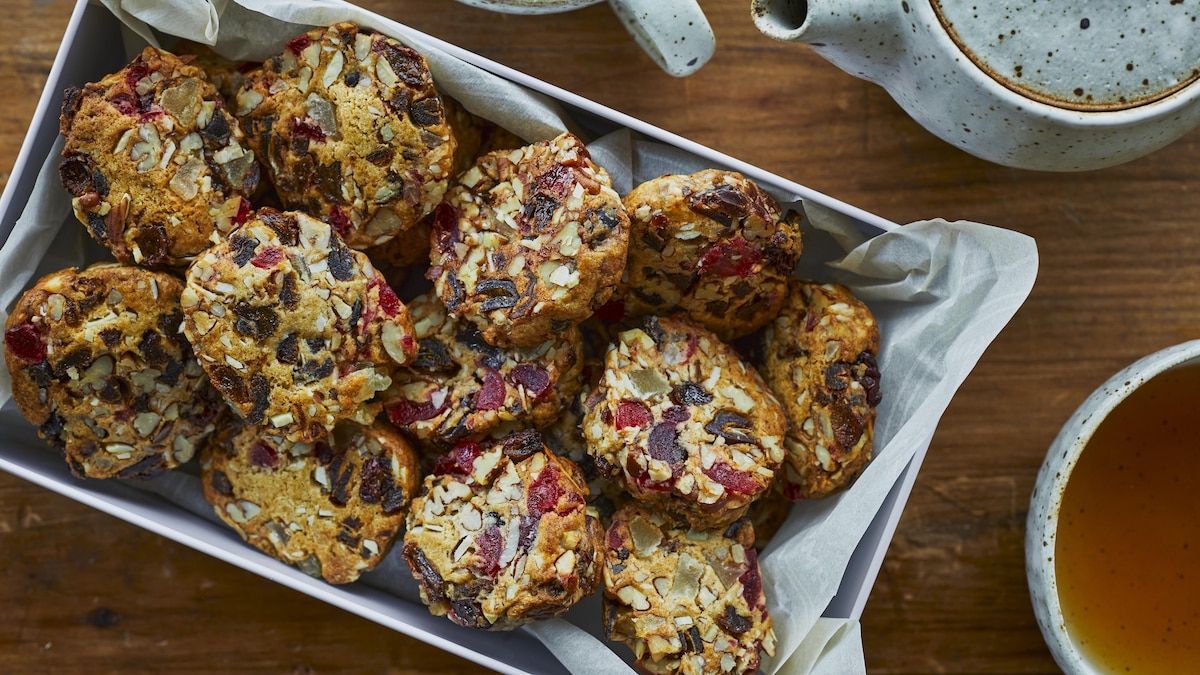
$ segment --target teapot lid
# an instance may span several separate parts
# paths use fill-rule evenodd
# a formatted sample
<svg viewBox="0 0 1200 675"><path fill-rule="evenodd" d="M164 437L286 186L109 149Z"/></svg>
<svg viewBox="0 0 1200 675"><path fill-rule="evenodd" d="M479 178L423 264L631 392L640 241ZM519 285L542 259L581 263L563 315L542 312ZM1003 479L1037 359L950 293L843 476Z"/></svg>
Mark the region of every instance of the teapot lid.
<svg viewBox="0 0 1200 675"><path fill-rule="evenodd" d="M1139 0L1135 2L1056 2L1052 0L1012 2L981 0L930 0L940 21L955 43L975 64L999 82L1025 96L1051 105L1082 111L1119 110L1145 104L1164 97L1200 79L1200 9L1182 0Z"/></svg>

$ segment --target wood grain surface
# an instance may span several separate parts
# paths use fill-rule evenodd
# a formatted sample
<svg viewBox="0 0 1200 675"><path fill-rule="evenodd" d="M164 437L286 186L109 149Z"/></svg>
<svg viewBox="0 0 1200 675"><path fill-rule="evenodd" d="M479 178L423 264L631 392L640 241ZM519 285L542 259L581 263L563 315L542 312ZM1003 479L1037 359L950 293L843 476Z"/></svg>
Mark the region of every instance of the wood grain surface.
<svg viewBox="0 0 1200 675"><path fill-rule="evenodd" d="M1200 335L1200 190L1200 133L1191 133L1164 150L1120 167L1080 174L1033 173L993 166L956 150L918 127L879 87L851 78L801 46L775 43L756 33L746 0L700 0L716 31L718 50L710 63L689 79L670 79L642 54L605 5L543 18L504 16L442 0L390 0L363 4L419 29L898 222L938 217L979 221L1029 234L1038 240L1042 270L1031 297L965 382L940 425L867 607L862 628L867 665L872 673L1036 673L1057 671L1037 630L1025 582L1022 542L1029 495L1045 450L1073 409L1114 371L1153 351ZM0 478L0 673L188 671L355 673L478 672L476 666L3 474ZM72 8L68 0L3 1L0 5L8 38L0 43L0 183L6 183Z"/></svg>

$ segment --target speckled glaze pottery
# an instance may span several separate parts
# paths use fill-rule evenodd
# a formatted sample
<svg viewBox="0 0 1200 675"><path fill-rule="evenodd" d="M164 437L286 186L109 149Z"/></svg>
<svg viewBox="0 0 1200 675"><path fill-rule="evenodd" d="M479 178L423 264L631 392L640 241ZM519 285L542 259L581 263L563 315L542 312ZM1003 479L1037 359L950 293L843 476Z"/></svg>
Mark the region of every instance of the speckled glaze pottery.
<svg viewBox="0 0 1200 675"><path fill-rule="evenodd" d="M1161 148L1200 123L1200 13L1195 2L1167 0L1072 2L981 2L961 0L752 0L752 14L758 29L773 39L804 42L844 71L883 86L910 115L930 132L974 155L1004 165L1035 170L1072 171L1095 169L1122 163Z"/></svg>
<svg viewBox="0 0 1200 675"><path fill-rule="evenodd" d="M1093 392L1066 423L1050 447L1037 476L1027 518L1025 547L1027 579L1034 611L1042 634L1056 662L1068 674L1091 674L1103 671L1088 662L1071 640L1059 600L1055 561L1057 533L1061 503L1067 483L1082 452L1100 424L1115 407L1145 382L1172 368L1200 360L1200 339L1171 347L1145 357L1120 371Z"/></svg>
<svg viewBox="0 0 1200 675"><path fill-rule="evenodd" d="M669 74L678 77L686 76L696 71L710 59L715 48L715 39L710 26L696 0L609 0L614 11L637 42L658 65ZM605 0L458 0L464 4L500 12L516 14L544 14L568 11L600 3Z"/></svg>

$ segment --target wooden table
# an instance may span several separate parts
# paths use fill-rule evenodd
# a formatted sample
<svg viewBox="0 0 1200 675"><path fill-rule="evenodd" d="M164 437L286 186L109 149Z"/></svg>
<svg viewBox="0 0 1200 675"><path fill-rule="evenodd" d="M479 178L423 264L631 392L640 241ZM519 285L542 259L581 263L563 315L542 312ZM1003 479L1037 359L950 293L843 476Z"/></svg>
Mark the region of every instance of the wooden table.
<svg viewBox="0 0 1200 675"><path fill-rule="evenodd" d="M1046 448L1073 409L1110 374L1144 354L1200 335L1200 196L1193 183L1200 168L1200 132L1146 158L1104 171L1065 175L1025 172L987 164L944 144L909 119L882 89L846 75L801 46L775 43L756 33L745 0L701 0L717 35L718 51L710 63L687 80L666 77L640 52L605 5L546 18L503 16L441 0L396 0L363 4L422 30L898 222L937 217L974 220L1034 235L1043 265L1031 298L985 355L952 403L935 437L865 612L862 629L869 671L880 673L1056 671L1034 621L1024 577L1023 540L1028 497ZM189 670L328 672L476 672L471 664L8 476L0 476L0 673ZM71 0L2 3L8 37L0 46L0 185L6 182L68 18Z"/></svg>

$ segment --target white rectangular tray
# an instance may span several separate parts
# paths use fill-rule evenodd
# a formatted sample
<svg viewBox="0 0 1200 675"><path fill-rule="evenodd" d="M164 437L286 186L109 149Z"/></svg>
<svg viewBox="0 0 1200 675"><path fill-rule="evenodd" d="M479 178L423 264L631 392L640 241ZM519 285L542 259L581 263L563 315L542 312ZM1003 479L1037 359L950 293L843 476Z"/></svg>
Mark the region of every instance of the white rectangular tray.
<svg viewBox="0 0 1200 675"><path fill-rule="evenodd" d="M444 618L431 616L425 607L362 584L337 587L312 578L245 545L233 531L195 515L159 497L115 481L80 480L71 476L62 458L51 452L9 401L0 412L0 469L94 508L376 622L504 673L562 673L567 672L540 642L526 632L492 633L461 629ZM122 44L120 22L104 8L81 0L75 8L9 182L0 200L0 241L7 240L34 187L35 180L58 135L58 112L64 87L95 81L127 64L124 52L113 46ZM717 165L739 171L774 192L791 193L851 218L868 236L899 227L894 223L533 78L445 42L426 37L448 53L492 73L558 100L585 130L599 134L625 127L647 138L684 149ZM890 492L881 509L855 551L836 596L825 610L825 617L859 618L932 436L933 429Z"/></svg>

